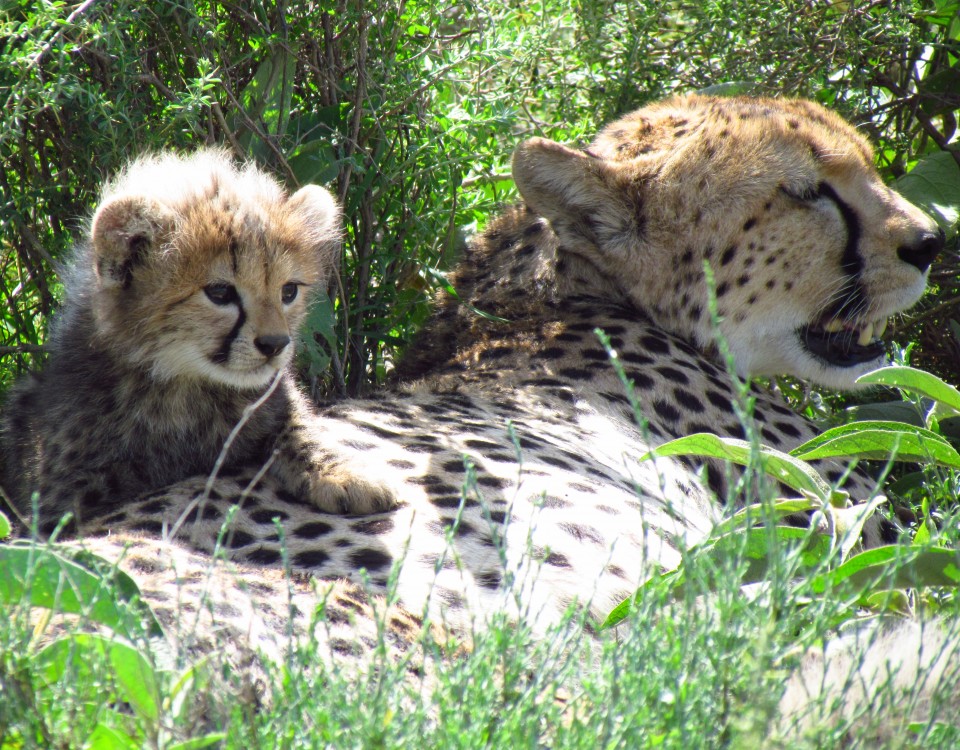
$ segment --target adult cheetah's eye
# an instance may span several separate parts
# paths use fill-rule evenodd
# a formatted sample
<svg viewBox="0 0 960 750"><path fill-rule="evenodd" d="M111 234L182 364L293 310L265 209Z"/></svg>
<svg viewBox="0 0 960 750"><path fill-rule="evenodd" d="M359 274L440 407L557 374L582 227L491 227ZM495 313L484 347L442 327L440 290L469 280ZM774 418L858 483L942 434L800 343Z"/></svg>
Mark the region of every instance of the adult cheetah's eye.
<svg viewBox="0 0 960 750"><path fill-rule="evenodd" d="M295 300L298 294L299 286L296 282L289 282L291 283L284 284L281 290L281 299L284 304L290 304Z"/></svg>
<svg viewBox="0 0 960 750"><path fill-rule="evenodd" d="M800 202L813 202L821 197L821 185L812 185L798 188L792 188L782 187L781 190L790 198Z"/></svg>
<svg viewBox="0 0 960 750"><path fill-rule="evenodd" d="M226 305L234 303L238 297L236 288L231 284L220 282L215 282L204 287L204 291L207 296L214 304L221 305Z"/></svg>

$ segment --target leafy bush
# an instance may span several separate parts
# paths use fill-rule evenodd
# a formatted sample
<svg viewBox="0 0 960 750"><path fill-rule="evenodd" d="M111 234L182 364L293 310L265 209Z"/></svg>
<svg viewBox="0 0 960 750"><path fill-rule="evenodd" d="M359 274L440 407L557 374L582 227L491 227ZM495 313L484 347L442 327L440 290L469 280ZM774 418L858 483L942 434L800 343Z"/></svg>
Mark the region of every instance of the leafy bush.
<svg viewBox="0 0 960 750"><path fill-rule="evenodd" d="M315 3L90 1L73 6L12 0L0 12L0 191L0 262L4 299L0 311L0 353L11 366L0 371L0 388L36 354L58 294L55 267L77 235L104 178L140 151L217 142L266 165L290 183L329 182L345 205L348 237L334 305L315 308L304 368L319 392L357 393L382 380L425 313L427 293L438 284L466 234L480 226L497 204L512 197L507 164L514 144L531 134L581 142L619 113L676 90L703 89L812 96L861 121L878 142L882 170L916 200L937 210L945 225L956 221L960 180L954 136L960 86L958 0L873 4L742 1L663 0L653 3L557 0L506 3L478 0L455 3L341 0ZM941 295L914 331L942 371L956 365L957 342L946 324L958 294L956 267L936 276Z"/></svg>

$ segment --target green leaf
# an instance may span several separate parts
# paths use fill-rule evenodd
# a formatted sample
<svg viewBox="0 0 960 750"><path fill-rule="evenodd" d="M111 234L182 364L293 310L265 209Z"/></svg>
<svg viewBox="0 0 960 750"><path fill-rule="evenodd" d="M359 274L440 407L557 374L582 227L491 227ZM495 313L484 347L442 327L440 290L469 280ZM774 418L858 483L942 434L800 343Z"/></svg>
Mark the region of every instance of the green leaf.
<svg viewBox="0 0 960 750"><path fill-rule="evenodd" d="M810 584L815 593L839 590L862 595L881 590L899 588L914 588L922 586L938 586L955 587L960 585L960 551L943 548L900 545L893 545L870 549L852 557L832 571L815 576Z"/></svg>
<svg viewBox="0 0 960 750"><path fill-rule="evenodd" d="M926 487L927 477L923 471L918 471L905 474L896 481L887 485L887 491L898 496L903 496L912 491Z"/></svg>
<svg viewBox="0 0 960 750"><path fill-rule="evenodd" d="M209 734L204 736L169 745L167 750L200 750L203 748L209 747L220 742L226 738L226 733L217 732Z"/></svg>
<svg viewBox="0 0 960 750"><path fill-rule="evenodd" d="M11 526L9 521L7 517L0 511L0 539L6 538L10 535L11 531Z"/></svg>
<svg viewBox="0 0 960 750"><path fill-rule="evenodd" d="M932 399L954 410L960 415L960 391L933 374L914 368L903 366L889 366L867 373L858 378L856 382L860 384L871 385L882 385L900 388Z"/></svg>
<svg viewBox="0 0 960 750"><path fill-rule="evenodd" d="M73 683L90 690L95 690L98 682L98 667L107 667L107 672L118 693L118 697L132 707L138 715L151 722L157 722L160 714L160 696L156 674L151 664L137 649L125 642L90 633L75 633L55 641L44 648L36 655L35 662L50 685L58 683L66 677Z"/></svg>
<svg viewBox="0 0 960 750"><path fill-rule="evenodd" d="M239 98L248 118L262 127L266 134L281 135L286 132L291 108L291 102L297 59L295 54L285 45L277 45L258 67L254 76L240 94ZM235 115L232 119L234 127L239 131L238 141L246 148L254 151L257 156L269 157L265 144L253 141L254 134L241 116Z"/></svg>
<svg viewBox="0 0 960 750"><path fill-rule="evenodd" d="M759 85L756 81L745 81L730 81L711 85L697 90L698 94L713 96L748 96L757 92Z"/></svg>
<svg viewBox="0 0 960 750"><path fill-rule="evenodd" d="M92 731L84 746L84 750L137 750L143 744L105 724L100 723Z"/></svg>
<svg viewBox="0 0 960 750"><path fill-rule="evenodd" d="M905 423L921 427L925 426L925 411L916 403L905 401L887 401L853 405L843 410L846 418L850 421L862 422L867 421L884 421Z"/></svg>
<svg viewBox="0 0 960 750"><path fill-rule="evenodd" d="M761 526L741 529L725 534L691 550L700 559L711 559L721 566L731 559L742 559L745 564L741 577L740 584L748 584L763 580L767 573L772 555L783 555L783 544L799 545L800 564L801 568L813 568L823 563L833 552L833 540L828 536L816 533L810 529L790 526ZM635 595L624 600L612 609L601 625L601 629L615 626L629 616L634 599L642 598L650 588L667 584L676 598L683 594L685 582L685 567L681 567L655 576L640 586Z"/></svg>
<svg viewBox="0 0 960 750"><path fill-rule="evenodd" d="M713 532L715 536L730 533L738 529L750 528L760 520L772 519L776 521L786 516L821 509L825 503L821 500L808 497L799 498L779 498L772 502L751 504L740 509L730 517L722 521L715 526Z"/></svg>
<svg viewBox="0 0 960 750"><path fill-rule="evenodd" d="M304 142L295 149L288 157L288 164L300 184L324 184L332 181L338 176L340 168L334 151L328 139L317 139Z"/></svg>
<svg viewBox="0 0 960 750"><path fill-rule="evenodd" d="M837 457L855 457L878 460L914 461L924 463L934 463L960 469L960 455L944 438L929 430L904 423L873 421L851 423L830 429L792 450L790 454L803 461Z"/></svg>
<svg viewBox="0 0 960 750"><path fill-rule="evenodd" d="M904 197L928 211L946 232L955 233L960 213L960 167L951 154L945 151L940 151L922 158L910 172L896 180L895 187Z"/></svg>
<svg viewBox="0 0 960 750"><path fill-rule="evenodd" d="M31 604L64 613L81 615L130 637L146 633L152 636L162 636L162 629L150 611L140 600L139 591L132 579L96 557L98 563L109 571L106 575L100 570L92 571L51 547L40 547L29 544L12 543L0 546L0 568L4 573L0 578L0 603L12 606L27 601ZM94 557L88 553L74 550L73 554L78 557Z"/></svg>
<svg viewBox="0 0 960 750"><path fill-rule="evenodd" d="M722 438L709 433L697 433L664 443L643 456L639 460L645 460L655 457L694 455L722 459L741 465L750 465L753 454L758 450L756 446L746 441L730 438ZM790 455L762 445L759 449L759 458L764 471L779 481L798 491L805 491L826 501L830 494L830 486L812 467Z"/></svg>

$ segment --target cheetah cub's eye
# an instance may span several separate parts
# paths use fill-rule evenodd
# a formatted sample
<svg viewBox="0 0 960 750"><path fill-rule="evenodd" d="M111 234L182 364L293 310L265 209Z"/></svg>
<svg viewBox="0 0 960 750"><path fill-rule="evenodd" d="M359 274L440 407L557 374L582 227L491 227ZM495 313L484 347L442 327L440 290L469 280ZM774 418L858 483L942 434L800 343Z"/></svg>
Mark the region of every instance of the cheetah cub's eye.
<svg viewBox="0 0 960 750"><path fill-rule="evenodd" d="M281 299L284 304L290 304L298 297L299 285L293 281L288 283L284 284L281 290Z"/></svg>
<svg viewBox="0 0 960 750"><path fill-rule="evenodd" d="M238 297L236 288L231 284L223 282L215 282L204 287L204 291L207 296L214 304L223 306L234 303Z"/></svg>

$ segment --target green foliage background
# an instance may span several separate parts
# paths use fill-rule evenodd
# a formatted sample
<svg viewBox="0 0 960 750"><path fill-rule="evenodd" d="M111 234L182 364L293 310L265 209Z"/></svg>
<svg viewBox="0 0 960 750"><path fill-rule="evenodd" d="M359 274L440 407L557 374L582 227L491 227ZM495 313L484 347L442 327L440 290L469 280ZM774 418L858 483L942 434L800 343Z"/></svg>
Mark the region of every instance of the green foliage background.
<svg viewBox="0 0 960 750"><path fill-rule="evenodd" d="M960 100L960 0L810 3L805 0L666 0L624 4L608 0L473 1L369 0L250 2L91 0L79 3L3 0L0 23L0 272L4 279L0 309L0 389L41 351L44 327L57 299L56 267L82 229L103 179L143 150L224 142L240 156L253 157L292 185L326 182L344 203L348 232L335 304L316 307L304 367L318 393L357 393L382 380L426 312L426 299L464 240L501 203L513 198L508 159L516 143L532 134L581 143L612 117L672 91L695 90L812 96L860 122L876 140L883 173L954 229L960 197L960 151L954 139ZM923 343L920 356L952 381L960 370L960 339L949 327L960 293L956 263L949 258L933 276L940 294L908 334Z"/></svg>

